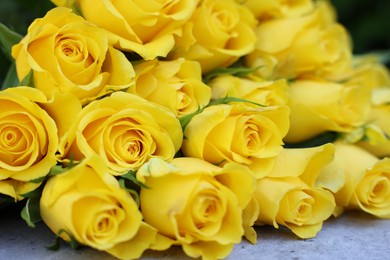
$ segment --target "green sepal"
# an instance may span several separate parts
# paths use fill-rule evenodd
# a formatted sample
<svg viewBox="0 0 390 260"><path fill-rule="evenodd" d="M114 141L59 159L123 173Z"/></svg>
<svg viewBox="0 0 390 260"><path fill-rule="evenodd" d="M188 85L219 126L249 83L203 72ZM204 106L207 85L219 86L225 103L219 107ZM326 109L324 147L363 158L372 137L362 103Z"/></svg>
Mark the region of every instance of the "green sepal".
<svg viewBox="0 0 390 260"><path fill-rule="evenodd" d="M78 163L75 163L73 156L70 156L68 165L64 166L59 164L52 166L49 172L48 176L55 176L63 173L69 170L74 167Z"/></svg>
<svg viewBox="0 0 390 260"><path fill-rule="evenodd" d="M56 234L55 242L53 245L45 247L48 249L53 251L57 251L60 247L61 237L59 236L63 233L64 233L69 237L69 241L67 240L62 240L68 243L71 247L73 249L77 249L80 245L78 241L67 231L64 229L60 229L62 230L59 230L58 234Z"/></svg>
<svg viewBox="0 0 390 260"><path fill-rule="evenodd" d="M63 173L67 171L74 166L73 160L71 160L69 165L66 167L65 168L60 165L56 165L50 168L50 170L48 174L44 176L39 177L34 179L29 180L29 182L36 183L41 183L45 181L48 178L52 176L58 175Z"/></svg>
<svg viewBox="0 0 390 260"><path fill-rule="evenodd" d="M179 149L174 156L174 158L184 157L184 155L181 149Z"/></svg>
<svg viewBox="0 0 390 260"><path fill-rule="evenodd" d="M28 182L37 183L42 183L46 179L49 177L61 174L67 171L74 166L73 160L72 159L67 167L65 167L65 168L60 165L56 165L50 168L50 170L48 174L44 176L34 179L33 179Z"/></svg>
<svg viewBox="0 0 390 260"><path fill-rule="evenodd" d="M139 207L140 203L140 200L139 193L135 190L126 186L126 180L122 178L121 178L117 180L119 181L118 182L121 188L125 190L130 193L130 194L134 200L137 204Z"/></svg>
<svg viewBox="0 0 390 260"><path fill-rule="evenodd" d="M40 186L33 190L27 193L21 194L22 197L27 198L40 198L44 187L45 186L41 184Z"/></svg>
<svg viewBox="0 0 390 260"><path fill-rule="evenodd" d="M31 69L28 74L19 82L19 86L27 86L34 87L35 85L34 86L33 72Z"/></svg>
<svg viewBox="0 0 390 260"><path fill-rule="evenodd" d="M6 26L4 24L0 23L0 46L5 55L8 57L10 61L14 61L11 55L12 47L14 45L20 42L23 37L19 34L13 31Z"/></svg>
<svg viewBox="0 0 390 260"><path fill-rule="evenodd" d="M223 68L219 68L212 71L206 74L203 78L203 82L206 84L210 82L213 78L224 75L230 75L240 77L244 77L260 68L261 67L252 68L240 66L231 66L233 67Z"/></svg>
<svg viewBox="0 0 390 260"><path fill-rule="evenodd" d="M67 171L73 167L75 165L73 159L71 159L68 166L64 168L62 165L56 165L52 167L51 168L48 174L44 176L34 179L33 179L28 182L37 183L41 183L47 179L49 177L61 174Z"/></svg>
<svg viewBox="0 0 390 260"><path fill-rule="evenodd" d="M128 180L137 185L141 187L142 188L149 189L149 187L143 183L137 180L135 176L136 171L134 171L131 170L126 173L120 176L121 177L124 179Z"/></svg>
<svg viewBox="0 0 390 260"><path fill-rule="evenodd" d="M40 204L40 197L32 197L28 199L24 208L22 209L21 214L22 219L24 219L28 225L30 227L34 228L36 223L42 220L41 218L40 211L39 202Z"/></svg>

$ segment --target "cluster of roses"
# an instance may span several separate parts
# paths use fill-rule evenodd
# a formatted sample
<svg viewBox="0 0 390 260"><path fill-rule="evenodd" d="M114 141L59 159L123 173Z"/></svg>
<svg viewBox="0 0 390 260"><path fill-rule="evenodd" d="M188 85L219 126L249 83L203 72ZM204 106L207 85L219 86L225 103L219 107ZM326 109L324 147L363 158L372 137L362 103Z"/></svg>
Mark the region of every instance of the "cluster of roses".
<svg viewBox="0 0 390 260"><path fill-rule="evenodd" d="M387 69L373 56L353 57L348 33L337 21L335 13L328 1L234 0L129 1L79 0L52 0L58 6L31 24L26 35L11 48L19 84L0 92L0 193L18 200L29 198L24 217L33 224L31 206L35 200L39 205L40 216L53 232L66 240L72 240L124 259L139 258L146 249L165 250L174 245L180 245L188 256L215 259L226 257L244 236L254 244L257 237L254 224L284 225L301 238L314 237L331 215L338 216L346 209L356 208L382 218L390 218L390 159L385 157L390 155L390 77ZM332 140L320 141L319 136L331 136ZM321 142L315 145L307 140Z"/></svg>

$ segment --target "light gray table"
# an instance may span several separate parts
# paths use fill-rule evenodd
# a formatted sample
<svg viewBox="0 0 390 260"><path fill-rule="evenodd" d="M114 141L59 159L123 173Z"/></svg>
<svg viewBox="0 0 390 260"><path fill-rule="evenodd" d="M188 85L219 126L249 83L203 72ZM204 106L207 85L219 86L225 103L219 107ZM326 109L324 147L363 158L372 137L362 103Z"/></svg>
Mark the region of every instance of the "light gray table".
<svg viewBox="0 0 390 260"><path fill-rule="evenodd" d="M252 245L245 241L235 247L232 253L227 259L231 260L242 259L292 259L296 260L311 259L376 259L381 260L390 259L390 220L377 219L361 212L350 212L337 219L330 219L325 222L323 228L315 238L306 240L299 239L286 229L277 230L269 226L257 228L258 236L258 245ZM63 259L82 260L86 259L107 260L114 259L108 254L88 248L72 249L64 243L59 250L54 252L44 248L53 244L54 236L51 232L43 223L39 223L35 229L30 228L18 217L16 210L12 207L0 210L0 260L38 259L42 260L55 259ZM188 259L180 248L173 248L167 251L161 252L147 251L141 259Z"/></svg>

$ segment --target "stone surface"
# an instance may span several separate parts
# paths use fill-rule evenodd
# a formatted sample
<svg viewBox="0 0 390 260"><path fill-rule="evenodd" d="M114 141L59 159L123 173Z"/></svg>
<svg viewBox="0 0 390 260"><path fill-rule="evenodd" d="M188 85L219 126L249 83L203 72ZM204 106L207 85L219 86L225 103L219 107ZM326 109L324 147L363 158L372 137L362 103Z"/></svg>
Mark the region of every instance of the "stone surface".
<svg viewBox="0 0 390 260"><path fill-rule="evenodd" d="M313 259L390 259L390 220L383 220L375 218L361 212L349 212L337 219L330 219L325 222L323 228L314 239L300 240L287 229L275 229L269 226L258 227L258 245L250 244L244 240L241 244L235 246L234 250L227 259L231 260L242 259L292 259L296 260ZM107 260L115 259L106 253L87 248L72 249L66 244L62 244L60 250L54 252L44 248L53 244L55 236L43 223L39 223L34 229L28 227L18 215L19 209L7 208L0 210L0 259L14 260L25 259L55 260L66 259L79 260L86 259ZM163 252L146 252L142 258L146 260L157 259L190 259L177 247Z"/></svg>

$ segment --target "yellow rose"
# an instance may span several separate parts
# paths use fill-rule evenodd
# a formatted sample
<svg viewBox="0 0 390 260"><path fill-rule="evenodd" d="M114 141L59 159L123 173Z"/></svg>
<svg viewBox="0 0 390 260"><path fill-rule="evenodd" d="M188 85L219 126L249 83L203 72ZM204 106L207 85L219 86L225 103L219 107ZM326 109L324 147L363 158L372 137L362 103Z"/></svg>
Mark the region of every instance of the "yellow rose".
<svg viewBox="0 0 390 260"><path fill-rule="evenodd" d="M294 234L301 238L310 238L315 236L321 229L324 221L331 216L335 207L335 202L332 193L321 188L311 187L297 177L282 177L278 178L272 177L266 177L257 181L257 185L255 193L255 197L261 209L258 219L258 224L270 224L277 228L281 225L285 226L291 230Z"/></svg>
<svg viewBox="0 0 390 260"><path fill-rule="evenodd" d="M302 238L307 238L314 237L321 230L323 221L332 215L335 205L334 199L332 193L323 189L323 188L339 189L344 183L344 179L338 176L336 172L324 173L323 169L329 165L333 161L334 155L334 146L329 143L324 145L310 148L286 148L276 157L274 166L271 172L264 178L257 181L257 186L254 196L261 210L257 220L257 224L271 224L278 228L279 224L288 227L293 233Z"/></svg>
<svg viewBox="0 0 390 260"><path fill-rule="evenodd" d="M242 78L230 75L222 75L224 76L219 76L211 80L208 84L211 88L212 92L212 99L216 100L222 98L229 96L236 97L251 101L261 105L272 106L286 105L288 100L287 95L287 84L285 80L268 81L264 81L256 80L248 78Z"/></svg>
<svg viewBox="0 0 390 260"><path fill-rule="evenodd" d="M297 80L292 82L289 89L290 107L291 111L290 120L291 125L288 133L284 140L288 143L294 143L306 140L327 131L349 132L367 122L368 117L370 110L370 87L360 84L354 85L344 84L327 81L311 80Z"/></svg>
<svg viewBox="0 0 390 260"><path fill-rule="evenodd" d="M288 1L280 0L244 0L246 1L239 0L235 0L238 2L243 2L244 6L251 10L257 19L262 20L272 19L281 17L300 16L312 10L314 6L313 0Z"/></svg>
<svg viewBox="0 0 390 260"><path fill-rule="evenodd" d="M342 178L338 179L337 176L328 174L321 176L322 169L331 163L334 158L334 147L332 143L328 143L323 145L314 147L304 148L284 148L280 153L275 160L274 166L272 170L268 175L268 177L298 177L308 185L311 187L315 186L340 188L344 183Z"/></svg>
<svg viewBox="0 0 390 260"><path fill-rule="evenodd" d="M103 28L109 32L110 39L114 46L122 50L135 52L147 60L153 59L159 56L165 57L174 45L174 35L180 35L182 32L182 27L190 17L198 4L199 0L187 0L175 1L169 0L159 1L155 0L143 1L134 1L122 0L118 1L92 0L73 0L77 8L81 13L85 19ZM52 2L58 5L70 5L61 0L52 0Z"/></svg>
<svg viewBox="0 0 390 260"><path fill-rule="evenodd" d="M42 90L50 99L56 92L63 93L71 92L81 100L84 104L96 98L118 90L127 88L134 83L134 69L123 53L109 46L107 35L104 30L90 23L86 22L83 18L72 13L71 9L59 7L51 10L42 18L36 20L29 26L27 35L21 41L12 48L12 55L15 60L18 77L21 81L32 69L35 88Z"/></svg>
<svg viewBox="0 0 390 260"><path fill-rule="evenodd" d="M43 109L53 118L56 123L58 130L58 135L60 138L68 131L74 120L80 112L82 108L82 104L78 98L72 94L68 92L69 93L54 93L53 98L44 103L40 104Z"/></svg>
<svg viewBox="0 0 390 260"><path fill-rule="evenodd" d="M371 122L375 126L379 128L378 130L381 135L379 139L373 138L368 134L366 129L366 139L361 140L358 145L362 147L371 153L379 157L390 157L390 124L389 120L390 116L390 103L388 102L382 105L373 107L370 114L368 121ZM390 101L390 87L386 91L389 98L388 100ZM379 92L385 92L381 91ZM386 94L382 93L380 94Z"/></svg>
<svg viewBox="0 0 390 260"><path fill-rule="evenodd" d="M335 157L339 159L332 163L333 169L340 169L345 176L345 183L343 187L334 194L338 208L335 212L336 217L342 213L344 209L360 209L370 214L383 218L390 218L390 158L379 159L363 149L355 145L336 141L335 146L336 150ZM331 168L326 170L333 170Z"/></svg>
<svg viewBox="0 0 390 260"><path fill-rule="evenodd" d="M390 76L389 69L383 64L378 61L376 56L370 57L371 56L365 57L364 56L361 58L354 58L353 62L355 65L353 69L350 73L345 75L344 81L348 81L350 85L351 84L362 84L370 86L372 89L376 89L390 86ZM373 103L378 106L378 100L373 100ZM380 103L384 102L379 102Z"/></svg>
<svg viewBox="0 0 390 260"><path fill-rule="evenodd" d="M184 131L184 139L182 147L184 156L200 158L214 164L219 164L232 161L244 164L251 168L258 178L267 174L267 173L272 166L274 157L278 155L282 149L283 144L282 140L289 128L289 111L287 106L265 107L259 107L255 108L241 103L236 104L226 104L210 106L205 109L199 114L195 115L186 127Z"/></svg>
<svg viewBox="0 0 390 260"><path fill-rule="evenodd" d="M76 7L75 4L75 2L78 0L51 0L55 5L59 6L73 8L71 7Z"/></svg>
<svg viewBox="0 0 390 260"><path fill-rule="evenodd" d="M185 31L181 37L177 37L175 46L169 56L172 60L181 57L185 57L186 59L199 61L202 68L202 72L206 73L214 69L221 67L226 67L232 64L242 56L247 54L254 50L256 39L254 28L256 21L252 13L246 8L232 0L202 0L186 25Z"/></svg>
<svg viewBox="0 0 390 260"><path fill-rule="evenodd" d="M228 163L221 168L199 159L185 157L176 158L169 164L160 159L154 158L140 168L137 174L137 179L145 183L150 189L141 189L140 195L141 209L145 222L156 228L161 236L152 249L164 250L175 244L181 245L187 255L194 258L201 257L205 259L218 259L226 257L231 251L234 245L240 242L244 233L242 215L242 210L250 203L255 186L255 179L247 167L234 163Z"/></svg>
<svg viewBox="0 0 390 260"><path fill-rule="evenodd" d="M44 187L40 201L40 212L43 220L53 232L59 235L65 240L70 240L70 235L80 243L99 250L103 250L117 257L124 259L136 259L156 240L156 230L142 222L142 216L136 203L128 192L122 189L116 179L111 175L107 173L108 169L98 156L92 156L65 172L50 178Z"/></svg>
<svg viewBox="0 0 390 260"><path fill-rule="evenodd" d="M359 142L359 145L363 147L370 152L379 157L390 156L390 125L389 121L390 115L390 74L388 69L384 65L377 62L366 62L359 66L353 77L357 79L353 80L355 84L364 84L370 86L372 89L371 100L372 108L369 117L367 121L371 124L378 128L382 136L378 141L377 138L370 137L366 132L367 138Z"/></svg>
<svg viewBox="0 0 390 260"><path fill-rule="evenodd" d="M277 59L277 64L271 64L274 68L272 78L289 78L302 77L308 74L318 75L333 79L344 73L350 69L352 52L349 35L344 27L340 24L335 22L333 13L327 3L320 0L313 11L299 17L289 17L278 19L273 19L266 21L260 23L256 30L257 40L255 51L246 57L246 62L251 68L263 63L259 60L268 60L270 56Z"/></svg>
<svg viewBox="0 0 390 260"><path fill-rule="evenodd" d="M38 103L47 101L43 93L37 89L21 86L0 91L0 106L1 110L0 115L0 193L10 196L18 200L22 199L21 195L31 191L38 187L43 180L40 180L48 174L51 167L57 164L55 155L58 144L57 128L53 119L38 104Z"/></svg>
<svg viewBox="0 0 390 260"><path fill-rule="evenodd" d="M197 62L181 59L169 61L161 61L155 60L143 62L135 66L136 76L136 82L135 86L130 88L128 92L136 94L150 101L157 103L166 107L174 113L177 117L195 112L200 108L205 106L209 103L211 94L210 88L202 82L202 74L200 66Z"/></svg>
<svg viewBox="0 0 390 260"><path fill-rule="evenodd" d="M116 175L120 175L130 170L136 170L144 163L152 157L158 157L168 161L172 159L181 146L182 140L182 130L178 119L169 111L163 107L130 93L121 92L117 92L100 100L96 100L84 107L74 120L73 124L61 140L59 146L60 158L61 160L73 158L78 161L93 154L98 154L101 158L110 168L110 173Z"/></svg>

